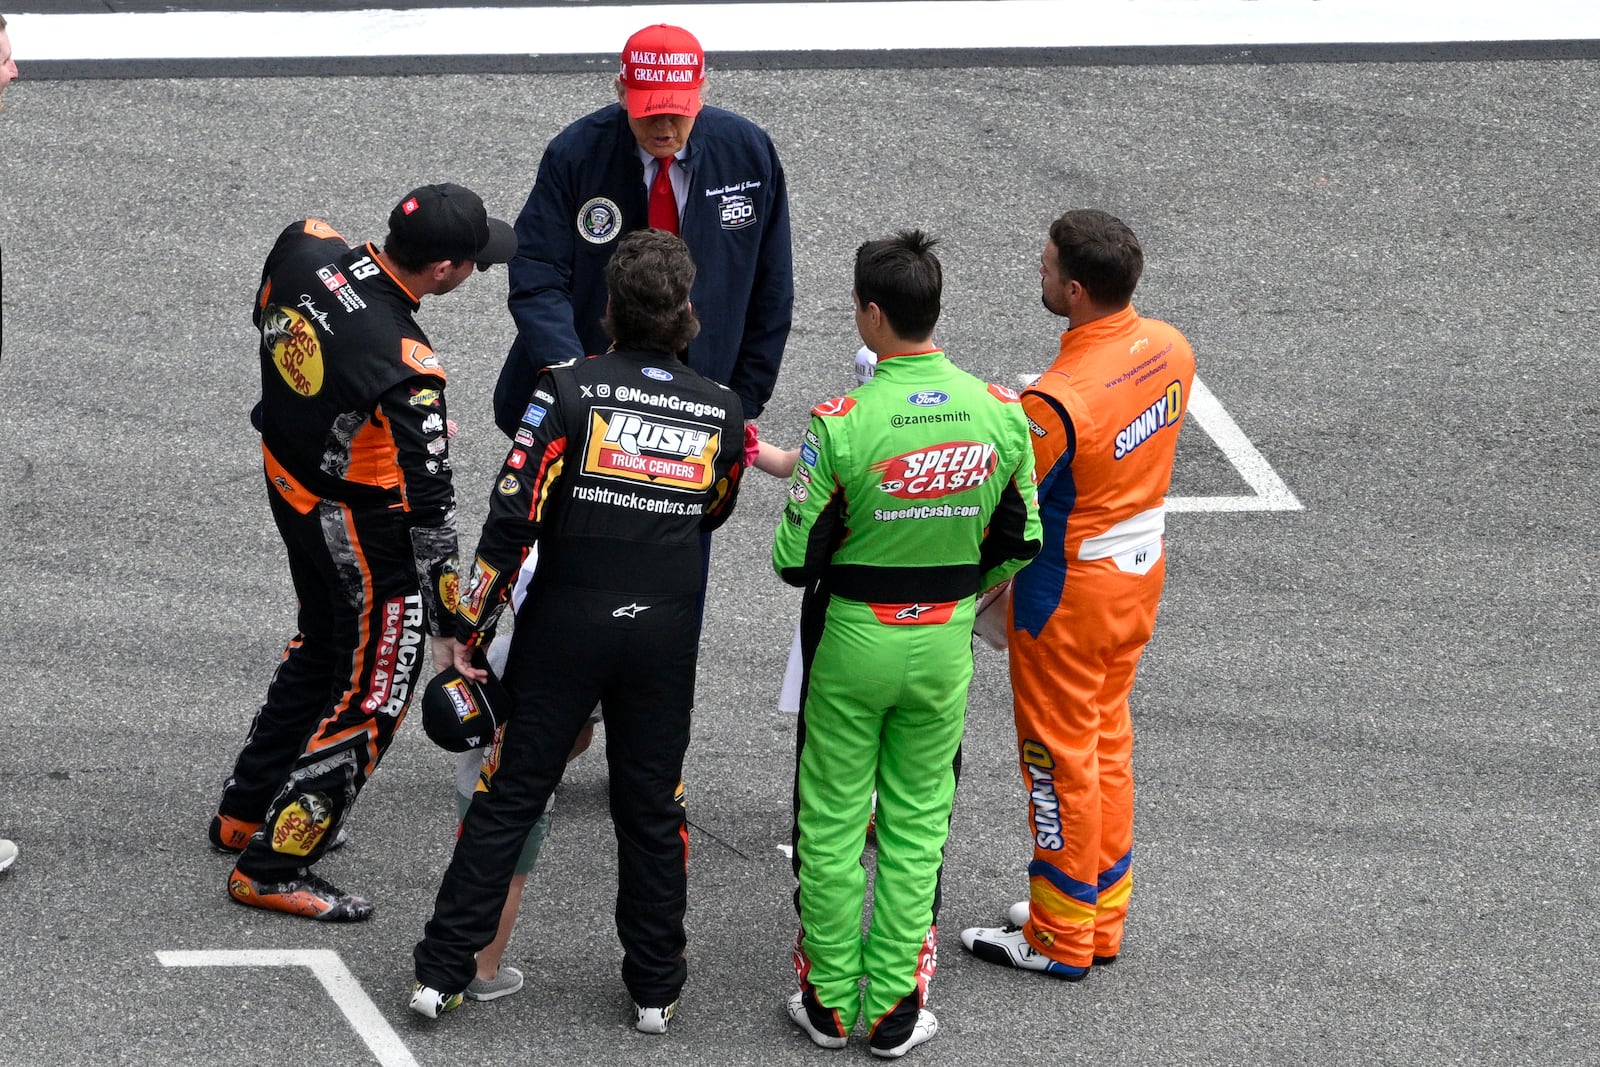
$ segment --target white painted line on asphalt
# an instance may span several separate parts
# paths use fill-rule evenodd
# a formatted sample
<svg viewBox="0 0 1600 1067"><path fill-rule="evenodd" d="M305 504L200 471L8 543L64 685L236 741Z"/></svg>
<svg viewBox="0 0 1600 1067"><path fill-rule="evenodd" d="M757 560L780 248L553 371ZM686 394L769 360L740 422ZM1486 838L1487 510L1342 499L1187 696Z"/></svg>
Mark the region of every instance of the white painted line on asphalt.
<svg viewBox="0 0 1600 1067"><path fill-rule="evenodd" d="M1167 508L1172 511L1298 511L1303 509L1299 501L1222 405L1197 376L1191 389L1187 413L1212 439L1255 493L1251 496L1168 497Z"/></svg>
<svg viewBox="0 0 1600 1067"><path fill-rule="evenodd" d="M26 14L26 0L19 0L8 27L17 50L31 61L168 60L477 55L584 55L614 53L633 30L658 21L688 26L716 61L716 52L917 51L938 49L1310 45L1600 40L1600 5L1588 0L1522 0L1514 4L1476 0L1144 0L1099 4L1038 0L968 0L631 5L583 7L485 7L313 12L125 12L86 14Z"/></svg>
<svg viewBox="0 0 1600 1067"><path fill-rule="evenodd" d="M241 950L237 951L168 951L156 953L159 960L165 967L306 967L315 975L382 1067L418 1067L416 1061L335 951L328 950Z"/></svg>
<svg viewBox="0 0 1600 1067"><path fill-rule="evenodd" d="M1201 511L1224 512L1253 511L1300 511L1303 506L1200 378L1195 377L1186 414L1209 436L1256 495L1249 496L1167 497L1166 506L1169 511ZM1016 379L1025 388L1038 378L1038 374L1019 374Z"/></svg>

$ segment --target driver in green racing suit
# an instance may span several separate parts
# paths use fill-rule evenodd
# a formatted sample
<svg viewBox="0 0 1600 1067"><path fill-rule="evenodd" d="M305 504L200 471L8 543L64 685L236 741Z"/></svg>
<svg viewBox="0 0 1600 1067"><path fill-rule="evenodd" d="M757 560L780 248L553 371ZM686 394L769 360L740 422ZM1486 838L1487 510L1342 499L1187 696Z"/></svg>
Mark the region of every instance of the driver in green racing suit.
<svg viewBox="0 0 1600 1067"><path fill-rule="evenodd" d="M775 536L773 565L784 582L809 587L801 619L807 678L798 729L793 860L801 927L793 957L801 988L788 1001L789 1016L818 1046L842 1048L863 1008L861 978L871 1052L894 1058L933 1036L938 1022L924 1006L933 971L940 872L952 806L972 663L971 640L975 597L1018 571L1041 547L1029 431L1015 392L985 383L956 367L931 341L941 302L942 272L930 238L916 230L858 248L853 292L858 330L867 346L880 354L875 377L847 395L815 406ZM862 939L866 876L861 862L875 788L877 869L870 932Z"/></svg>

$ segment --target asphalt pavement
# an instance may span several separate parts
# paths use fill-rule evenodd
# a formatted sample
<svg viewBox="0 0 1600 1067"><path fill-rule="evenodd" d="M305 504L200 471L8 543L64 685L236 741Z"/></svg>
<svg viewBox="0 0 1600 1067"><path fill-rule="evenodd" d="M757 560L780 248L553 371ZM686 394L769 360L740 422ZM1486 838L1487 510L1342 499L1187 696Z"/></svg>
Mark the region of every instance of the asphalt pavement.
<svg viewBox="0 0 1600 1067"><path fill-rule="evenodd" d="M1003 657L981 648L945 878L935 1041L911 1054L922 1064L1583 1063L1597 1060L1596 573L1597 399L1600 61L1471 62L723 71L709 94L770 130L788 167L795 227L796 324L763 435L793 444L810 405L850 384L849 265L858 242L909 225L941 235L948 293L938 337L962 366L1008 385L1047 364L1061 325L1039 305L1036 267L1049 220L1069 206L1105 207L1142 237L1149 266L1135 304L1187 331L1204 381L1304 510L1172 514L1166 601L1136 689L1137 882L1123 958L1077 986L987 966L959 949L960 927L994 922L1023 891L1028 842ZM671 1036L646 1038L630 1028L611 916L615 874L600 749L573 764L507 960L528 973L524 993L427 1023L406 1012L410 959L452 843L451 758L408 722L351 819L354 842L320 869L379 905L370 923L332 928L233 905L203 831L294 616L248 420L258 375L248 309L264 252L284 223L316 214L354 238L377 237L397 196L423 181L459 180L514 217L550 136L608 97L607 74L17 81L0 122L0 242L4 247L4 345L0 365L0 642L14 665L0 696L0 832L23 850L0 886L0 1064L364 1064L380 1060L306 967L169 967L157 953L332 950L415 1063L808 1064L825 1059L783 1016L794 925L786 857L794 721L775 706L797 603L766 562L783 488L756 474L716 543L688 780L691 835L690 983ZM463 541L473 544L505 442L490 423L490 390L511 335L499 270L424 305L420 318L450 370ZM1201 498L1245 491L1226 454L1193 424L1184 430L1173 493Z"/></svg>

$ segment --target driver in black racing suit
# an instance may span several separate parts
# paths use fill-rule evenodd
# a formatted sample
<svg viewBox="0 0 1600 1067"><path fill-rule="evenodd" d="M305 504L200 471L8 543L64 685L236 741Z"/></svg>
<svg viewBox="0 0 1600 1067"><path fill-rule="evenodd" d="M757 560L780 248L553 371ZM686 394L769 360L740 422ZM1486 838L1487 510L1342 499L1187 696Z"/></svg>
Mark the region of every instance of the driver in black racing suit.
<svg viewBox="0 0 1600 1067"><path fill-rule="evenodd" d="M611 808L618 844L619 885L615 915L624 953L621 976L634 1002L636 1027L646 1033L665 1033L685 979L687 826L679 789L693 701L703 566L702 538L731 514L744 461L743 413L738 395L691 370L679 357L699 328L688 298L695 267L681 239L652 228L625 235L606 269L611 352L542 370L493 493L470 581L460 599L456 666L468 677L485 678L473 654L489 641L528 549L538 542L540 561L517 617L504 681L513 701L497 771L472 802L423 939L416 947L412 1010L431 1017L457 1006L475 973L474 954L493 939L519 849L558 782L575 739L598 700L606 724Z"/></svg>
<svg viewBox="0 0 1600 1067"><path fill-rule="evenodd" d="M456 535L444 400L445 372L414 317L423 297L448 293L491 263L509 261L516 247L510 225L488 217L480 197L462 186L443 184L416 188L393 208L385 244L351 246L326 221L303 219L282 231L265 263L252 318L260 331L262 399L252 416L260 435L269 499L299 603L297 627L222 792L209 834L215 848L240 854L227 888L237 903L328 921L364 921L373 909L367 898L342 892L309 869L337 842L343 820L382 758L406 714L430 632L436 661L453 659Z"/></svg>

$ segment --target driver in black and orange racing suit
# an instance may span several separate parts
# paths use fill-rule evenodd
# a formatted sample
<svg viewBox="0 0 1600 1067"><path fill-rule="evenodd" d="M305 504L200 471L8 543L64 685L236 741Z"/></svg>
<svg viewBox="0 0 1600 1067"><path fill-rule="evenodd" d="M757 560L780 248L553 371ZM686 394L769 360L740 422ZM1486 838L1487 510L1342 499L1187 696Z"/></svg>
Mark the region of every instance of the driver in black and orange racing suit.
<svg viewBox="0 0 1600 1067"><path fill-rule="evenodd" d="M213 846L240 853L228 891L240 903L331 921L364 920L372 905L329 885L308 870L334 842L348 810L386 751L409 706L427 634L442 635L434 655L453 651L456 538L442 367L413 316L423 295L449 292L487 262L504 262L515 248L508 225L487 218L479 197L458 185L419 188L395 207L384 247L351 245L327 223L310 218L283 230L266 259L253 317L260 332L262 400L251 417L259 430L271 511L286 550L298 602L297 626L221 795L210 833Z"/></svg>
<svg viewBox="0 0 1600 1067"><path fill-rule="evenodd" d="M413 1010L431 1016L455 1007L475 972L474 954L493 939L517 855L557 784L575 740L598 701L606 725L610 807L618 846L617 929L624 951L622 974L644 1032L664 1033L685 980L687 825L679 791L693 703L704 558L702 536L720 526L732 511L744 462L744 424L739 396L679 362L677 340L650 341L671 326L644 327L637 338L614 323L624 299L614 288L608 318L615 350L541 370L502 468L460 607L458 667L491 637L527 554L537 543L539 562L516 618L504 681L515 707L504 729L500 766L470 807L423 939L416 947ZM693 270L681 240L657 229L625 235L607 274L676 276L676 303L662 295L664 321L680 311L694 323L686 298Z"/></svg>

